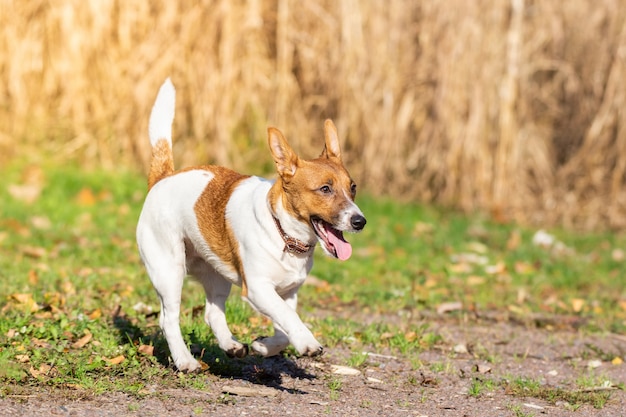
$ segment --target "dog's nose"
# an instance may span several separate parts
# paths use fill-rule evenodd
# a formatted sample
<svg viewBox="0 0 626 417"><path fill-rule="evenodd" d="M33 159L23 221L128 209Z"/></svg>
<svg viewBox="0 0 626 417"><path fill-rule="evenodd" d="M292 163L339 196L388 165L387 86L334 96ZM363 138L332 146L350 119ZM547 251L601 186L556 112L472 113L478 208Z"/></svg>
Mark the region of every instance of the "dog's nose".
<svg viewBox="0 0 626 417"><path fill-rule="evenodd" d="M356 230L362 230L366 224L366 220L364 216L360 215L355 215L351 217L351 226Z"/></svg>

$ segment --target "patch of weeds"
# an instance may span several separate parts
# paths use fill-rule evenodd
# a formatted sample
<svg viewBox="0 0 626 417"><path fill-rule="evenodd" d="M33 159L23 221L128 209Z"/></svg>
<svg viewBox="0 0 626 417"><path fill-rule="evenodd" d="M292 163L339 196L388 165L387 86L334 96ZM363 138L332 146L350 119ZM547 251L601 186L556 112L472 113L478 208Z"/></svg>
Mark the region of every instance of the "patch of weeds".
<svg viewBox="0 0 626 417"><path fill-rule="evenodd" d="M608 352L596 345L589 343L585 343L586 350L582 352L582 358L587 359L596 358L601 360L604 362L611 362L615 357L619 357L621 355L616 353Z"/></svg>
<svg viewBox="0 0 626 417"><path fill-rule="evenodd" d="M349 320L338 320L332 317L328 317L322 320L319 320L314 323L314 327L323 335L323 342L325 346L331 348L343 343L351 344L355 339L355 334L359 334L357 330L357 324Z"/></svg>
<svg viewBox="0 0 626 417"><path fill-rule="evenodd" d="M342 380L338 378L332 377L331 377L327 383L327 385L330 391L329 396L331 400L335 401L339 399L340 392L342 388L343 384Z"/></svg>
<svg viewBox="0 0 626 417"><path fill-rule="evenodd" d="M352 353L347 362L348 366L350 366L356 368L362 367L367 361L369 356L368 353L364 352L355 352L357 353Z"/></svg>
<svg viewBox="0 0 626 417"><path fill-rule="evenodd" d="M429 368L432 372L439 373L443 372L445 370L446 366L443 361L434 361L436 362L432 362L429 366Z"/></svg>
<svg viewBox="0 0 626 417"><path fill-rule="evenodd" d="M225 393L221 395L220 395L217 400L216 402L219 404L228 405L236 405L237 402L235 397L234 396L229 394L230 393Z"/></svg>
<svg viewBox="0 0 626 417"><path fill-rule="evenodd" d="M509 381L505 380L503 384L507 394L519 397L532 397L542 399L553 405L560 401L573 405L589 404L598 409L603 408L610 397L610 393L605 391L600 391L570 390L562 388L543 385L536 380L518 377Z"/></svg>
<svg viewBox="0 0 626 417"><path fill-rule="evenodd" d="M487 392L491 392L495 390L498 385L496 382L491 379L473 378L468 389L468 395L473 397L478 398L485 394Z"/></svg>
<svg viewBox="0 0 626 417"><path fill-rule="evenodd" d="M529 412L525 412L519 404L514 404L516 405L508 405L507 408L511 411L513 412L514 417L534 417L534 414L533 414Z"/></svg>
<svg viewBox="0 0 626 417"><path fill-rule="evenodd" d="M411 403L408 400L404 399L400 399L398 400L397 401L397 405L402 408L409 408L411 407Z"/></svg>

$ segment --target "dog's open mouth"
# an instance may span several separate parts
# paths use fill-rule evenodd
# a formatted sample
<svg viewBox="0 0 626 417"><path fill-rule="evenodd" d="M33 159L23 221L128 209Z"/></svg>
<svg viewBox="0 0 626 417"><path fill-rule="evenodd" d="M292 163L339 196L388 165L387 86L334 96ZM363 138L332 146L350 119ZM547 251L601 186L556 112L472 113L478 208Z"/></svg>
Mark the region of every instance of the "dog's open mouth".
<svg viewBox="0 0 626 417"><path fill-rule="evenodd" d="M316 234L324 246L327 252L333 256L341 260L347 260L352 254L352 245L344 239L342 231L336 229L322 219L316 218L312 218L311 221Z"/></svg>

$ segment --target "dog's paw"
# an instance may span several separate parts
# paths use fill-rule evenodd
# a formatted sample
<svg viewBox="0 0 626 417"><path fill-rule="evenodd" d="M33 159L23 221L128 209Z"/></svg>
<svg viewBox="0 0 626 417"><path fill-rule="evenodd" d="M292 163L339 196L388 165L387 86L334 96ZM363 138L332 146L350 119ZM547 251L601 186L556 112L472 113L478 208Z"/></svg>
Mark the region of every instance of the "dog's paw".
<svg viewBox="0 0 626 417"><path fill-rule="evenodd" d="M314 339L311 343L305 344L294 345L294 346L300 355L305 356L313 357L318 356L322 354L324 350L322 345L315 340Z"/></svg>
<svg viewBox="0 0 626 417"><path fill-rule="evenodd" d="M259 337L252 343L251 347L254 354L259 355L265 357L269 357L277 355L282 351L288 346L289 342L286 338L282 337L272 336L274 337Z"/></svg>
<svg viewBox="0 0 626 417"><path fill-rule="evenodd" d="M305 356L314 357L322 355L324 352L324 347L320 345L315 348L309 348L303 352L298 352L302 355Z"/></svg>
<svg viewBox="0 0 626 417"><path fill-rule="evenodd" d="M228 357L235 358L242 358L246 357L249 353L249 346L246 344L237 343L230 348L226 350L225 351L225 352Z"/></svg>
<svg viewBox="0 0 626 417"><path fill-rule="evenodd" d="M182 360L174 363L177 370L183 372L188 373L199 372L201 369L201 365L197 360L193 359L189 360Z"/></svg>

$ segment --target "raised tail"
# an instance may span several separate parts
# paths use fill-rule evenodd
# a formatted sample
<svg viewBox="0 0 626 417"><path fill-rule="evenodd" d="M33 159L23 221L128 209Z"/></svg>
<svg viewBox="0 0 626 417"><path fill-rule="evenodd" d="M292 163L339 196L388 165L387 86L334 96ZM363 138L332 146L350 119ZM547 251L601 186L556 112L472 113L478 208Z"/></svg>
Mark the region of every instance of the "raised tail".
<svg viewBox="0 0 626 417"><path fill-rule="evenodd" d="M152 109L149 121L149 135L152 148L152 158L148 181L148 187L151 188L160 180L174 172L174 166L172 148L172 126L175 110L175 89L170 79L168 77L160 88Z"/></svg>

